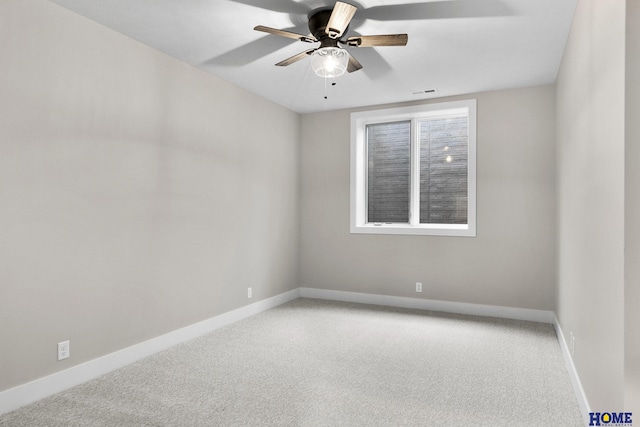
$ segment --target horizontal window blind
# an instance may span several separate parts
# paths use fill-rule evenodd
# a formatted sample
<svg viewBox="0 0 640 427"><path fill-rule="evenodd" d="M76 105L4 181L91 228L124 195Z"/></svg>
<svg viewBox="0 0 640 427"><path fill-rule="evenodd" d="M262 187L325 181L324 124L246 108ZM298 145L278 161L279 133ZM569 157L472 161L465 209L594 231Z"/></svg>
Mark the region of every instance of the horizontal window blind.
<svg viewBox="0 0 640 427"><path fill-rule="evenodd" d="M466 116L458 117L436 118L423 119L419 121L420 143L420 223L447 224L467 224L468 166L468 120Z"/></svg>
<svg viewBox="0 0 640 427"><path fill-rule="evenodd" d="M409 223L411 179L411 121L371 124L366 126L367 156L367 220L371 223Z"/></svg>

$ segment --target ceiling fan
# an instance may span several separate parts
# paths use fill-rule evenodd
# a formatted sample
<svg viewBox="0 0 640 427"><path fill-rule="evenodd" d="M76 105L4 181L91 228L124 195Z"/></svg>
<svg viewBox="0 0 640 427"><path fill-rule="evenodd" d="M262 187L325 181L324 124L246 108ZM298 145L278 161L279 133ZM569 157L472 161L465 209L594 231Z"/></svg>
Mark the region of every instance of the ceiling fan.
<svg viewBox="0 0 640 427"><path fill-rule="evenodd" d="M367 36L353 36L345 38L350 23L358 8L348 3L337 1L332 9L325 9L314 12L310 15L308 25L312 36L272 28L260 25L256 26L254 30L298 40L307 43L321 42L319 47L302 52L275 64L277 66L288 66L310 55L313 70L319 76L329 78L341 76L345 71L350 73L359 70L362 66L357 59L339 45L354 47L401 46L406 46L408 39L408 34L375 35Z"/></svg>

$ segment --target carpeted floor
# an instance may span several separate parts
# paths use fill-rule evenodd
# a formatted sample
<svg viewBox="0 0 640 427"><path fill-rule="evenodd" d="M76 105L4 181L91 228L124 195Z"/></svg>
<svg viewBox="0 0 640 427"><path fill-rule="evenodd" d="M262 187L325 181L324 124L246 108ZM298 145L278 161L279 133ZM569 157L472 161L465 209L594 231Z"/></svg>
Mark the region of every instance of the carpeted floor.
<svg viewBox="0 0 640 427"><path fill-rule="evenodd" d="M0 417L0 426L402 426L584 426L552 325L547 324L305 299L298 299L153 356L94 380Z"/></svg>

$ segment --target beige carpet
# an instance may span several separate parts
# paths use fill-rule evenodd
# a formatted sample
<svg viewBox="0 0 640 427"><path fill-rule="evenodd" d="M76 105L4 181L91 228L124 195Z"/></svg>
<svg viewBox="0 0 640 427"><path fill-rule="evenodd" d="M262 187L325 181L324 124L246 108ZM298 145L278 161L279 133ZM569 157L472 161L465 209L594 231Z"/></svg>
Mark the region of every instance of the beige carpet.
<svg viewBox="0 0 640 427"><path fill-rule="evenodd" d="M305 299L299 299L153 356L97 379L0 417L0 426L490 426L583 426L582 420L553 328L547 324Z"/></svg>

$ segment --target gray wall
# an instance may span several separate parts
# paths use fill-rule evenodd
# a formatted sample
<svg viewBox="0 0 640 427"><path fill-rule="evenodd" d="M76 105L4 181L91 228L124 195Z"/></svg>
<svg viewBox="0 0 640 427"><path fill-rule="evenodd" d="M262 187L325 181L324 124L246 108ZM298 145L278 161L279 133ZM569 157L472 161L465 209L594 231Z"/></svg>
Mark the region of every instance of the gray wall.
<svg viewBox="0 0 640 427"><path fill-rule="evenodd" d="M593 410L615 411L624 409L624 251L625 229L624 223L625 137L625 5L623 1L599 2L583 0L578 4L557 82L557 153L558 186L558 317L566 336L575 334L575 364Z"/></svg>
<svg viewBox="0 0 640 427"><path fill-rule="evenodd" d="M625 315L625 409L633 411L638 421L640 414L640 242L640 119L640 59L640 3L636 0L626 0L626 47L625 152Z"/></svg>
<svg viewBox="0 0 640 427"><path fill-rule="evenodd" d="M43 0L2 0L0 8L0 240L0 391L298 286L298 158L299 116ZM71 359L56 361L56 342L71 339ZM246 300L246 287L253 286L254 299Z"/></svg>
<svg viewBox="0 0 640 427"><path fill-rule="evenodd" d="M623 406L639 411L640 343L637 335L640 273L640 197L636 189L640 178L640 95L639 6L635 0L627 0L626 64L623 2L580 2L556 87L541 87L468 95L478 99L478 237L470 238L420 236L354 235L349 234L349 110L299 116L43 0L0 2L0 298L0 391L284 291L301 286L558 311L564 332L577 335L575 362L593 408L611 411ZM56 342L70 338L72 359L56 362ZM413 292L416 280L424 283L423 294ZM254 300L245 299L248 285L254 288Z"/></svg>
<svg viewBox="0 0 640 427"><path fill-rule="evenodd" d="M485 93L450 99L477 98L478 121L477 138L477 238L422 236L366 235L349 233L350 110L302 115L301 182L301 286L318 288L547 310L555 310L555 210L554 87L546 86ZM423 282L423 294L415 294L416 281Z"/></svg>

